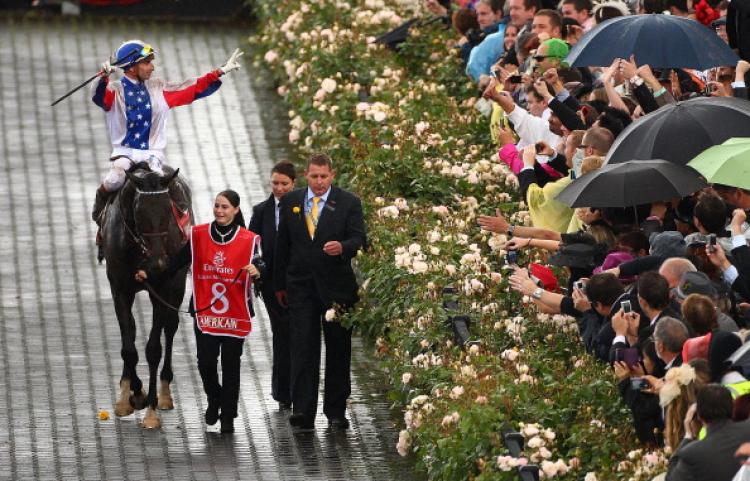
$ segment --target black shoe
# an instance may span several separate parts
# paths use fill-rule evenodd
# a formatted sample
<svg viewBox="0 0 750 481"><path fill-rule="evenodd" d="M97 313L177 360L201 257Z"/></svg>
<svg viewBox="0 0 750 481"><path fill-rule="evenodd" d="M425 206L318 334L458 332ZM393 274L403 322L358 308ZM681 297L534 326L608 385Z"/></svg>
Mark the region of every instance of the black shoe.
<svg viewBox="0 0 750 481"><path fill-rule="evenodd" d="M207 409L205 413L205 421L207 425L215 425L219 418L219 405L213 405L209 404Z"/></svg>
<svg viewBox="0 0 750 481"><path fill-rule="evenodd" d="M299 413L294 413L289 418L289 422L291 426L297 428L301 430L314 430L314 420L304 415Z"/></svg>
<svg viewBox="0 0 750 481"><path fill-rule="evenodd" d="M284 411L289 410L292 408L292 403L289 401L279 401L278 403L279 409L280 411Z"/></svg>
<svg viewBox="0 0 750 481"><path fill-rule="evenodd" d="M328 425L330 429L345 430L350 427L350 423L347 418L342 416L343 417L339 417L329 418Z"/></svg>
<svg viewBox="0 0 750 481"><path fill-rule="evenodd" d="M233 418L228 418L222 417L221 420L221 427L220 432L223 433L234 433Z"/></svg>

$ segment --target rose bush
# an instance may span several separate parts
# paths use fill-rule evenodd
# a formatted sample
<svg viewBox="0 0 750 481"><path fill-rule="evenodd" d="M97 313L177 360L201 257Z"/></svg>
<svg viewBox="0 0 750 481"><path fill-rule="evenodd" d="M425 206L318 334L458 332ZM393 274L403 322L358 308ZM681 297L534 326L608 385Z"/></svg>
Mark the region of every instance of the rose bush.
<svg viewBox="0 0 750 481"><path fill-rule="evenodd" d="M396 448L402 455L414 454L418 468L426 471L431 479L452 480L516 479L515 467L530 463L539 465L543 478L576 479L646 479L664 467L664 454L637 451L628 409L624 408L610 371L584 352L573 318L537 314L524 299L509 290L503 259L505 236L480 231L476 223L477 215L501 209L516 223L530 222L518 195L516 178L496 159L486 120L473 108L478 92L462 71L452 46L456 38L439 24L412 29L410 38L396 53L374 42L374 38L413 16L425 14L415 0L326 0L277 2L254 0L253 7L260 21L257 33L249 39L255 50L256 68L271 71L279 94L289 107L289 139L303 156L317 150L329 153L334 160L339 182L362 196L371 247L355 260L363 278L360 307L346 314L335 314L371 340L384 372L392 384L391 399L403 412L403 425ZM471 346L457 347L444 305L446 287L451 287L462 312L470 316ZM522 458L511 457L501 441L504 429L520 430L527 442ZM533 253L522 255L522 262L534 260Z"/></svg>

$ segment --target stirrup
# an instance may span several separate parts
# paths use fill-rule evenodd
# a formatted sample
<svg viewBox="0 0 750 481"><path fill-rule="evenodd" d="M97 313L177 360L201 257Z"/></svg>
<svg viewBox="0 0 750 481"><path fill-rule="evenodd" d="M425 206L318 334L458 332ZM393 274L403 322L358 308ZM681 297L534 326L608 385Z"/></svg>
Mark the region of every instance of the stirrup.
<svg viewBox="0 0 750 481"><path fill-rule="evenodd" d="M95 242L97 247L97 260L99 264L103 264L102 263L105 257L104 252L103 239L101 233L101 229L97 229Z"/></svg>

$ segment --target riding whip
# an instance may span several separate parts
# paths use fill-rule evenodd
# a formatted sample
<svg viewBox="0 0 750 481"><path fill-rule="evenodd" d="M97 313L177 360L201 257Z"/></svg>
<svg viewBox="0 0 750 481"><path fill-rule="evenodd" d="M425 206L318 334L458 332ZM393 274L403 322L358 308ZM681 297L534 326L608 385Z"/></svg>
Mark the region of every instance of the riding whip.
<svg viewBox="0 0 750 481"><path fill-rule="evenodd" d="M105 71L101 70L94 75L52 103L51 106L54 106L63 100L67 98L82 88L87 85L101 75ZM137 48L131 51L126 55L116 61L112 66L114 67L118 67L124 62L132 55L140 50Z"/></svg>

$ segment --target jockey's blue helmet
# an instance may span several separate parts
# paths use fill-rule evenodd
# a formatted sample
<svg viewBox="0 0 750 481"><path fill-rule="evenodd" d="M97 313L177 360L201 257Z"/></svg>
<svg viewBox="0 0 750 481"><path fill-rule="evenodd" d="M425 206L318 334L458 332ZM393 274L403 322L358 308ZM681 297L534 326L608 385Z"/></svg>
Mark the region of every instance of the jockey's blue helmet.
<svg viewBox="0 0 750 481"><path fill-rule="evenodd" d="M135 39L124 42L117 50L113 61L113 65L121 68L124 70L139 62L155 55L155 50L149 45L140 40Z"/></svg>

